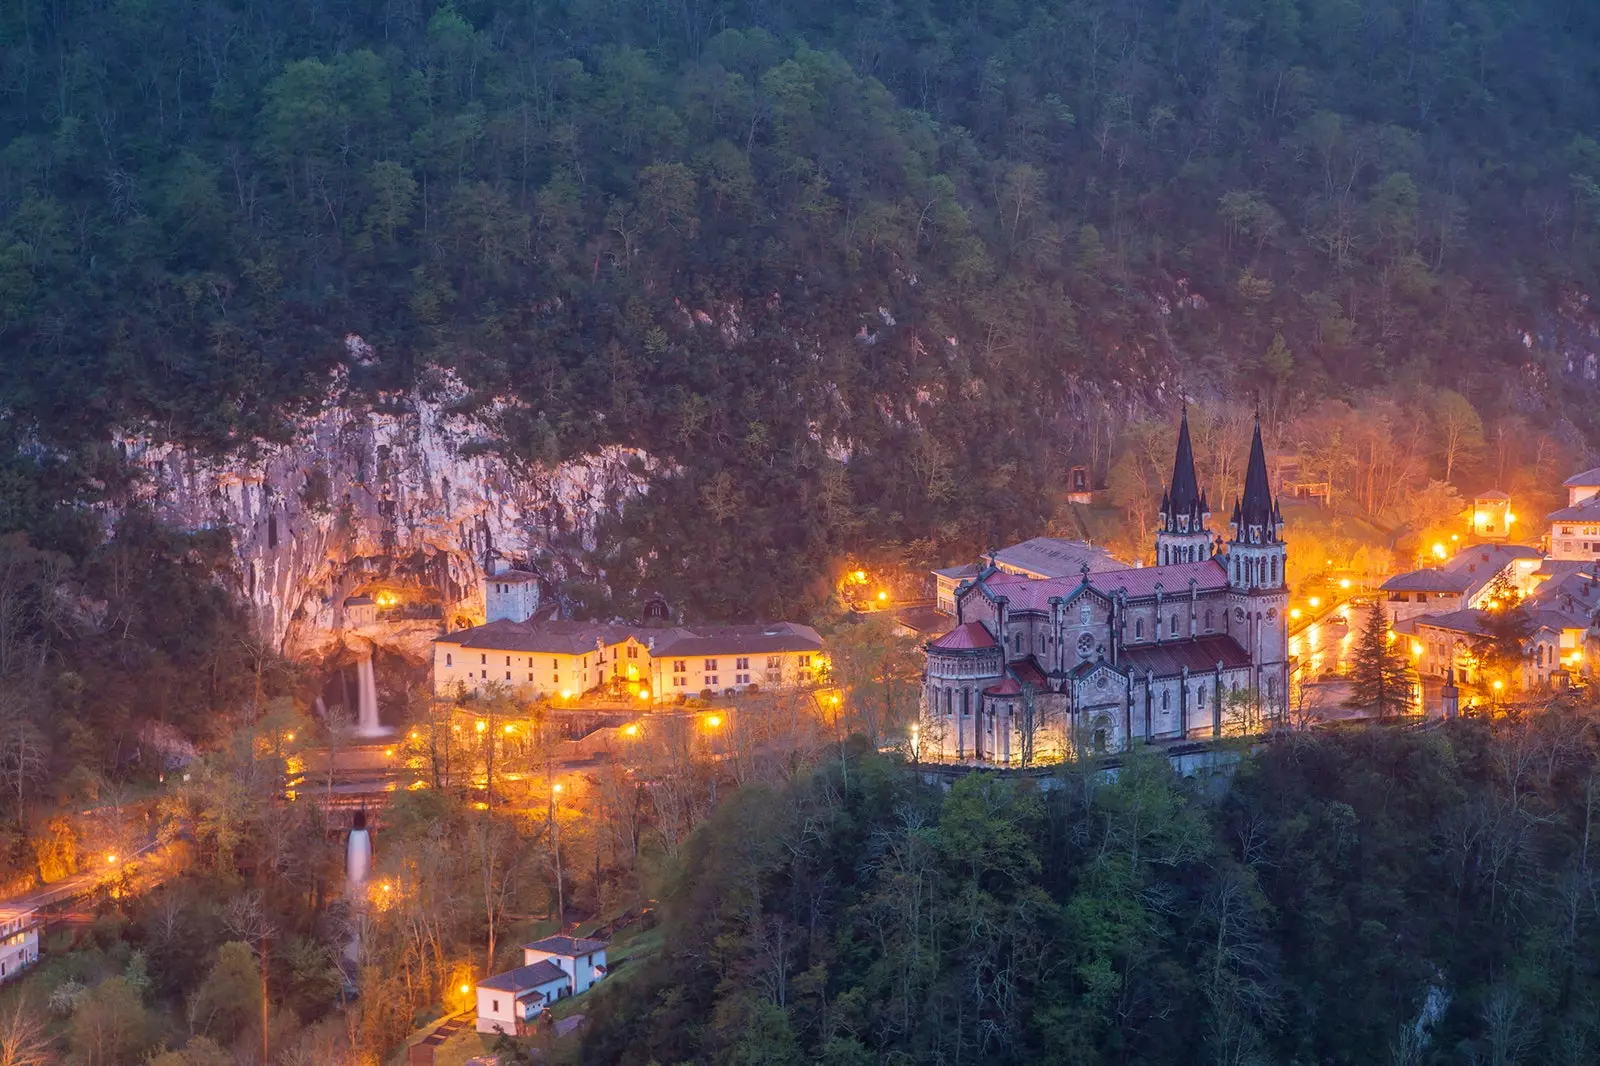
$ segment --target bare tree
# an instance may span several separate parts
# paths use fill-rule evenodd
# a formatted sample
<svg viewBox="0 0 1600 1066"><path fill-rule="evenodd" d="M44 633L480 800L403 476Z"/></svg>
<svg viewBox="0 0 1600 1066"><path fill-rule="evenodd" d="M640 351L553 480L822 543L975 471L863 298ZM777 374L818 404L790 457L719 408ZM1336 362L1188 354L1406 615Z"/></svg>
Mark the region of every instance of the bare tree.
<svg viewBox="0 0 1600 1066"><path fill-rule="evenodd" d="M9 1010L0 1010L0 1066L45 1066L58 1060L46 1031L43 1009L29 1000L24 994L13 999Z"/></svg>

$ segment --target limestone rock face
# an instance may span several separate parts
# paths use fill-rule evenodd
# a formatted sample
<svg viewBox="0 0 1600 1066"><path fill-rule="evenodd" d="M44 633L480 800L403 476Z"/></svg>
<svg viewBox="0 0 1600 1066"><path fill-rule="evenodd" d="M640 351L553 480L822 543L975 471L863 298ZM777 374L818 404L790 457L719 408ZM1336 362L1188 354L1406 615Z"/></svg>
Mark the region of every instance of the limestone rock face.
<svg viewBox="0 0 1600 1066"><path fill-rule="evenodd" d="M428 630L482 621L482 571L489 551L537 565L547 580L558 581L593 544L599 521L644 488L658 464L642 451L615 446L548 468L514 469L494 453L487 425L506 411L478 407L479 414L459 414L468 393L458 380L441 374L424 389L356 398L341 372L319 408L302 419L293 442L260 446L225 460L199 457L178 446L129 435L118 442L143 475L140 491L162 517L184 528L228 528L234 537L238 593L256 609L263 634L290 656L322 658L344 641L343 600L356 592L381 587L399 604L359 632L363 640L384 645L391 629L397 650L413 658L426 653ZM353 335L346 341L357 363L371 351Z"/></svg>

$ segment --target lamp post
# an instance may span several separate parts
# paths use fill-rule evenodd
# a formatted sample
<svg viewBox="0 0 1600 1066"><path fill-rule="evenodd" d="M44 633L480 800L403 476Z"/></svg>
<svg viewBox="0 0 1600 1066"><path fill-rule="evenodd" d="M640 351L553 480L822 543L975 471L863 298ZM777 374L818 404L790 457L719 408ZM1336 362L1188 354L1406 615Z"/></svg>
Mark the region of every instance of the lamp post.
<svg viewBox="0 0 1600 1066"><path fill-rule="evenodd" d="M564 906L564 889L559 837L559 820L557 816L557 805L564 786L559 782L552 782L550 790L550 799L548 814L555 868L558 900L558 928L565 929Z"/></svg>

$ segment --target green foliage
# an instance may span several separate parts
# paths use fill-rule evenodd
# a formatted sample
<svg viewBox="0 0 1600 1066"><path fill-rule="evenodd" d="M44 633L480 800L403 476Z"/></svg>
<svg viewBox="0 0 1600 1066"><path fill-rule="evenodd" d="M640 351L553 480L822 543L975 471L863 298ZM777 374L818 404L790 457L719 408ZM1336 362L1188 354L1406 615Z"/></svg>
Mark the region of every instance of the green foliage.
<svg viewBox="0 0 1600 1066"><path fill-rule="evenodd" d="M1069 772L1043 792L1027 781L973 774L942 793L908 770L859 749L844 769L831 760L778 791L750 786L735 793L691 839L663 905L663 951L594 996L583 1061L654 1062L1317 1062L1534 1061L1600 1035L1590 955L1600 942L1600 921L1591 907L1593 791L1600 760L1586 717L1555 709L1535 720L1455 722L1429 733L1384 729L1330 736L1290 734L1245 759L1232 780L1201 788L1175 776L1162 752L1134 753L1112 778ZM1529 897L1578 904L1527 908Z"/></svg>
<svg viewBox="0 0 1600 1066"><path fill-rule="evenodd" d="M1366 618L1351 653L1349 671L1351 691L1345 702L1346 706L1370 712L1381 718L1409 712L1416 703L1416 677L1401 641L1391 637L1389 623L1381 603L1374 601L1368 609Z"/></svg>
<svg viewBox="0 0 1600 1066"><path fill-rule="evenodd" d="M252 1026L259 1023L262 988L260 968L249 945L238 941L229 941L218 949L215 963L191 1000L189 1012L193 1026L226 1044L231 1043Z"/></svg>

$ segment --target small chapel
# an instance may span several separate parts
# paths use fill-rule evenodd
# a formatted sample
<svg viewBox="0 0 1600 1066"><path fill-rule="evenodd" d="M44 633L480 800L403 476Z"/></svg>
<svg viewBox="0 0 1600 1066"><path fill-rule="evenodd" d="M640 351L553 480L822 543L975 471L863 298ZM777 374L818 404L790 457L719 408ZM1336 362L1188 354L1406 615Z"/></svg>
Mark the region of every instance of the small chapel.
<svg viewBox="0 0 1600 1066"><path fill-rule="evenodd" d="M1271 491L1259 419L1254 428L1242 494L1234 504L1225 539L1212 528L1208 501L1197 480L1186 410L1180 424L1172 476L1160 506L1153 566L1096 571L1086 564L1076 576L1043 579L1001 570L991 557L955 590L955 627L927 643L922 716L916 741L919 758L1025 765L1123 749L1137 742L1218 736L1224 731L1225 707L1246 705L1268 718L1282 713L1288 694L1287 594L1282 515Z"/></svg>

